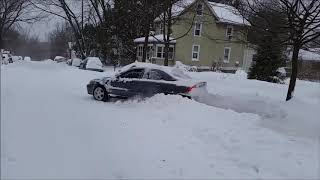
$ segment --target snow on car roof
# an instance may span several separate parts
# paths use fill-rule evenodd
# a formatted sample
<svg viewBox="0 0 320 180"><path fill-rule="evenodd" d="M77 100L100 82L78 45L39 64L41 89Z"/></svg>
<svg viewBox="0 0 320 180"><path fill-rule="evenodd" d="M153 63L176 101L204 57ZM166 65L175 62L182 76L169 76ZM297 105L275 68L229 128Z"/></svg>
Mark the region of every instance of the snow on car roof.
<svg viewBox="0 0 320 180"><path fill-rule="evenodd" d="M190 79L190 77L181 70L177 68L173 67L157 65L157 64L148 63L138 62L137 61L121 68L121 72L123 72L131 69L132 68L139 68L156 69L161 70L173 76L174 77L185 79ZM177 72L180 70L182 72ZM180 73L182 74L177 74Z"/></svg>
<svg viewBox="0 0 320 180"><path fill-rule="evenodd" d="M101 60L97 57L87 57L87 60L93 61L92 60L96 61L100 61Z"/></svg>
<svg viewBox="0 0 320 180"><path fill-rule="evenodd" d="M102 63L98 57L88 57L87 60L88 60L86 66L86 68L97 69L102 69Z"/></svg>
<svg viewBox="0 0 320 180"><path fill-rule="evenodd" d="M60 59L67 59L65 57L61 56L57 56L54 58L55 60Z"/></svg>
<svg viewBox="0 0 320 180"><path fill-rule="evenodd" d="M131 69L135 68L154 69L160 70L163 71L176 79L176 81L166 81L166 83L170 83L178 85L187 86L192 86L197 84L201 82L194 80L182 70L176 67L163 66L155 64L149 63L145 63L139 62L135 61L137 62L132 63L121 68L119 73L125 72ZM148 81L152 81L154 80L149 80L148 78Z"/></svg>

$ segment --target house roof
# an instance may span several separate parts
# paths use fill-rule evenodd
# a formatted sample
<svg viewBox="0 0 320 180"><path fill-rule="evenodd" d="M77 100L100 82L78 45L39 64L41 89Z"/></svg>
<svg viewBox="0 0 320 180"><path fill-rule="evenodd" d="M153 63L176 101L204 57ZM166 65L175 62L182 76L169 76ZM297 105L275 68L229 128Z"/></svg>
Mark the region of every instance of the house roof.
<svg viewBox="0 0 320 180"><path fill-rule="evenodd" d="M156 42L164 42L163 35L164 34L158 34L160 35L150 36L149 37L148 41L149 43ZM133 41L136 43L141 43L145 42L145 37L141 37L136 39ZM170 37L170 43L176 43L176 39L175 41L174 38Z"/></svg>
<svg viewBox="0 0 320 180"><path fill-rule="evenodd" d="M206 0L203 0L208 6L214 17L221 23L225 23L239 25L243 25L250 26L250 23L246 20L243 17L237 9L231 6L224 4L220 3L210 2ZM173 5L172 9L172 13L173 17L176 17L180 15L189 7L194 3L201 0L181 0L179 1ZM159 21L160 20L159 16L155 21Z"/></svg>
<svg viewBox="0 0 320 180"><path fill-rule="evenodd" d="M299 58L304 61L319 61L320 63L320 50L319 48L318 51L319 53L313 52L314 51L313 50L317 50L318 49L313 49L312 51L309 51L301 49L299 53Z"/></svg>
<svg viewBox="0 0 320 180"><path fill-rule="evenodd" d="M250 26L250 24L240 13L237 9L231 6L219 3L209 2L208 2L215 15L216 15L219 21L220 22L232 24L241 25L245 25Z"/></svg>

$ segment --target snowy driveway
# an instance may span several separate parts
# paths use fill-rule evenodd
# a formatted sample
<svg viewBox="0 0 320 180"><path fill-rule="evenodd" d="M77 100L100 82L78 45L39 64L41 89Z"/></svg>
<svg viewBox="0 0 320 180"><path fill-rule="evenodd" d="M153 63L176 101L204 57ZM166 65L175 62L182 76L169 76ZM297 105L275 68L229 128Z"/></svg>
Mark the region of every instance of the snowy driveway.
<svg viewBox="0 0 320 180"><path fill-rule="evenodd" d="M112 70L103 73L80 70L67 66L50 62L23 62L1 67L1 174L3 178L53 179L80 178L84 179L131 178L139 179L160 178L201 178L220 179L231 178L236 179L279 178L312 179L319 178L319 140L311 134L303 134L309 128L319 127L314 122L318 113L314 111L320 104L317 98L311 98L304 94L317 93L318 84L301 82L306 86L300 94L301 98L286 106L280 103L280 97L269 95L268 89L284 89L284 87L269 87L269 83L241 80L244 86L240 88L232 79L237 77L220 78L216 73L192 73L192 77L208 81L210 93L222 96L238 95L244 98L251 97L254 90L262 89L263 96L255 94L255 98L268 104L276 104L289 114L302 105L310 110L302 111L310 114L305 116L301 113L293 116L308 117L307 126L301 128L294 126L283 131L270 126L284 127L285 124L299 124L298 119L291 118L287 113L280 123L271 117L270 123L263 122L263 118L256 114L238 112L210 106L176 96L158 95L141 102L133 100L107 103L97 102L87 95L85 87L88 81L94 78L112 74Z"/></svg>

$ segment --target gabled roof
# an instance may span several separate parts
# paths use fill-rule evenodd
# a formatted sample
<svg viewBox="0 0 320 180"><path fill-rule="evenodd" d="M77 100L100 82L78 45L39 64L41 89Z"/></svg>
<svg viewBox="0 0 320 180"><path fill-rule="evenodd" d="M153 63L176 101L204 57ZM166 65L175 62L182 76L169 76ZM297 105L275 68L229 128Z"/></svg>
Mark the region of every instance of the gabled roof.
<svg viewBox="0 0 320 180"><path fill-rule="evenodd" d="M301 49L299 53L299 58L303 61L320 61L320 53L312 52L315 51L320 52L320 49L310 49L311 51Z"/></svg>
<svg viewBox="0 0 320 180"><path fill-rule="evenodd" d="M219 22L232 24L241 25L245 25L250 26L250 24L240 13L237 9L231 6L219 3L209 2L208 2L211 8L217 17L219 21Z"/></svg>
<svg viewBox="0 0 320 180"><path fill-rule="evenodd" d="M172 9L172 13L173 17L176 17L180 15L185 12L188 8L198 1L204 1L212 13L212 14L217 20L217 22L237 25L241 25L250 26L250 23L246 20L243 17L237 9L231 6L225 4L210 2L207 0L181 0L179 1L173 5ZM157 18L156 21L159 21L159 18Z"/></svg>

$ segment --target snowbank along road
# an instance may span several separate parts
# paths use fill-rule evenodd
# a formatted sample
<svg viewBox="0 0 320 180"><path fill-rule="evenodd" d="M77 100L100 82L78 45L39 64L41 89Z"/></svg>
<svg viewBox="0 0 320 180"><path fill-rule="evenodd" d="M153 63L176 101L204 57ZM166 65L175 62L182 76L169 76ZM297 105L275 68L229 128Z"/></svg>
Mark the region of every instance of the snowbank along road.
<svg viewBox="0 0 320 180"><path fill-rule="evenodd" d="M201 103L178 96L157 95L142 101L135 99L104 103L95 101L86 91L86 84L92 79L114 74L112 70L107 69L104 73L80 70L66 65L47 61L43 62L20 62L1 67L1 178L19 179L24 178L33 179L82 178L86 179L129 178L165 178L258 179L262 178L301 179L318 179L320 170L319 124L320 84L303 81L298 81L295 97L291 102L283 102L288 85L282 85L248 80L240 74L230 75L210 72L198 73L188 73L195 79L208 82L209 93L205 99L200 99Z"/></svg>

